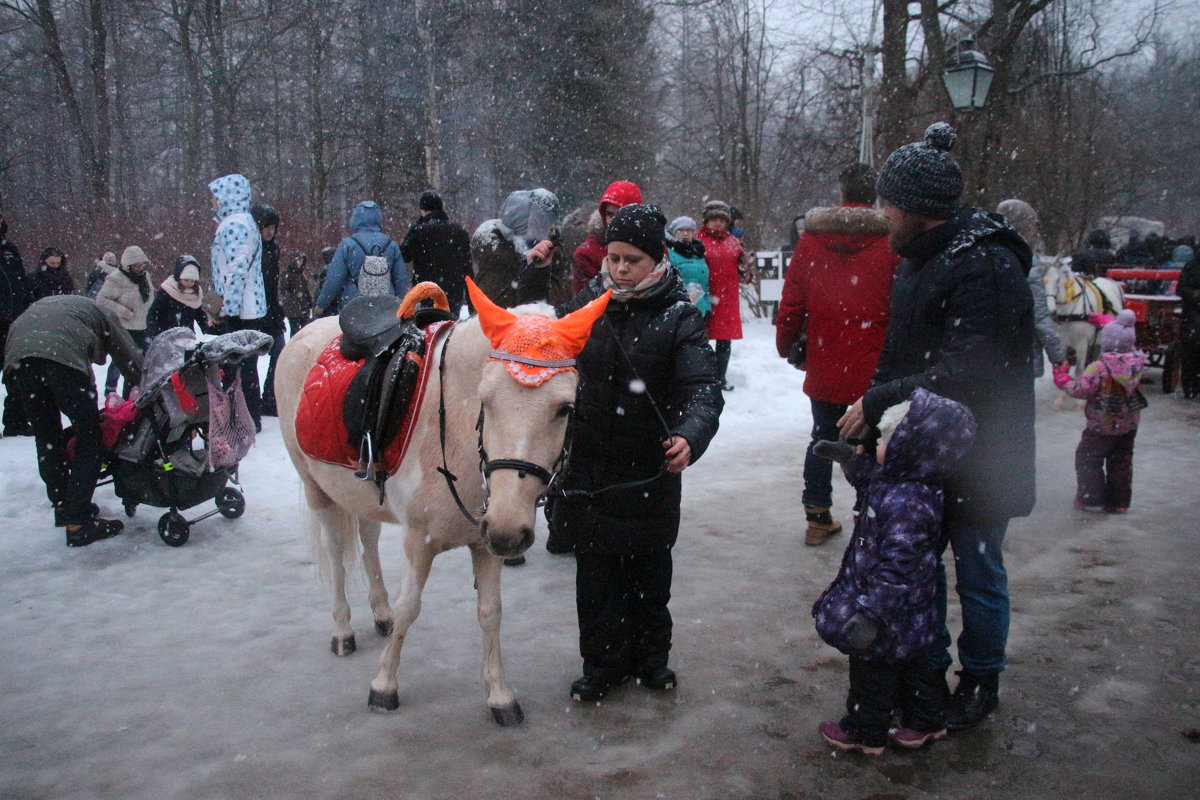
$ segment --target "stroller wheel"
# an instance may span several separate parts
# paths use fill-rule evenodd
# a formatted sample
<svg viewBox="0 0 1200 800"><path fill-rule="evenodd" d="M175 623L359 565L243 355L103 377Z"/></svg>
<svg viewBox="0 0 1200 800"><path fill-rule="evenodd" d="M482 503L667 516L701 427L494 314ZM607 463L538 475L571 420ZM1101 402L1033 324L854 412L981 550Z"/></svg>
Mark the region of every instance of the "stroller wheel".
<svg viewBox="0 0 1200 800"><path fill-rule="evenodd" d="M136 502L126 501L123 505L126 516L131 518L135 516L136 510L138 505Z"/></svg>
<svg viewBox="0 0 1200 800"><path fill-rule="evenodd" d="M186 543L190 534L190 523L180 513L172 511L165 514L158 521L158 531L161 539L167 544L174 547L179 547Z"/></svg>
<svg viewBox="0 0 1200 800"><path fill-rule="evenodd" d="M228 488L224 488L216 495L215 500L218 510L223 516L229 519L234 519L239 517L244 513L245 507L245 499L242 493L236 489Z"/></svg>

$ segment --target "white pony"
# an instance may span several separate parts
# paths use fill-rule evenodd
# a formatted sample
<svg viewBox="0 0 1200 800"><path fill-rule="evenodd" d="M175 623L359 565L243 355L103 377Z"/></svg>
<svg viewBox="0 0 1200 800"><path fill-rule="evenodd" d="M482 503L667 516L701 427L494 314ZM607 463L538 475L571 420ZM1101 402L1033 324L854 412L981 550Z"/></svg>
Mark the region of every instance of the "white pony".
<svg viewBox="0 0 1200 800"><path fill-rule="evenodd" d="M1047 270L1044 278L1047 297L1056 321L1062 343L1075 352L1074 376L1078 377L1094 355L1094 348L1098 338L1099 328L1089 320L1089 316L1096 313L1115 315L1124 307L1124 292L1119 284L1107 278L1078 275L1072 271L1069 258L1057 259ZM1060 392L1054 403L1056 409L1062 409L1065 394Z"/></svg>
<svg viewBox="0 0 1200 800"><path fill-rule="evenodd" d="M483 636L483 679L492 716L502 726L521 722L524 715L505 679L499 640L501 613L500 577L502 558L520 555L532 544L536 506L561 459L568 420L576 398L577 372L569 367L607 303L607 295L560 320L548 321L544 305L511 312L495 307L468 279L472 300L481 316L445 328L427 351L429 375L424 401L417 415L407 456L386 484L386 503L373 483L356 478L353 470L309 458L297 444L296 417L306 379L322 351L341 331L336 317L310 323L286 345L277 365L276 390L282 435L320 529L318 556L333 578L333 652L343 656L355 651L355 642L345 590L345 562L354 560L356 536L361 543L376 631L390 637L370 689L369 707L387 712L399 708L396 671L405 634L419 613L422 592L436 554L461 546L470 548L477 594L477 613ZM553 339L568 356L535 385L518 380L514 362L529 363L505 336L522 330L522 321L540 323L540 342ZM388 606L378 549L381 522L406 525L401 583L394 607ZM456 476L462 511L439 467ZM478 522L468 520L469 509L478 516ZM444 409L444 435L438 418Z"/></svg>

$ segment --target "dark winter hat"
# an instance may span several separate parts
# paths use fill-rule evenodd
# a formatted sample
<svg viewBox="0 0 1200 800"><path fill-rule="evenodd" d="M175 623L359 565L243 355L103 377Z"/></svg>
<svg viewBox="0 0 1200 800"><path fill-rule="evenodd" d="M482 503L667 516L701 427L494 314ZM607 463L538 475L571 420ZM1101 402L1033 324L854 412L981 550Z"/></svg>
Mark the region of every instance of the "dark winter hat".
<svg viewBox="0 0 1200 800"><path fill-rule="evenodd" d="M279 224L280 218L276 210L272 207L266 204L254 203L251 208L251 214L255 222L260 229Z"/></svg>
<svg viewBox="0 0 1200 800"><path fill-rule="evenodd" d="M1109 352L1129 352L1134 349L1136 342L1135 326L1136 318L1134 312L1130 309L1124 309L1117 316L1115 320L1102 328L1099 335L1099 343L1102 351Z"/></svg>
<svg viewBox="0 0 1200 800"><path fill-rule="evenodd" d="M959 199L965 188L961 169L950 153L957 137L953 128L945 122L938 122L926 128L924 141L904 145L891 154L881 171L877 183L877 192L880 197L903 211L935 219L947 219L955 214L960 207Z"/></svg>
<svg viewBox="0 0 1200 800"><path fill-rule="evenodd" d="M322 249L321 254L323 263L327 265L331 263L336 253L336 248L332 246L329 246Z"/></svg>
<svg viewBox="0 0 1200 800"><path fill-rule="evenodd" d="M443 199L437 191L430 189L425 191L419 196L418 207L420 211L444 211L444 206Z"/></svg>
<svg viewBox="0 0 1200 800"><path fill-rule="evenodd" d="M711 218L722 217L728 222L732 223L732 214L730 206L723 201L717 200L710 200L705 204L702 215L703 222L707 222Z"/></svg>
<svg viewBox="0 0 1200 800"><path fill-rule="evenodd" d="M606 243L621 242L633 245L657 261L661 260L665 254L665 217L656 206L641 204L632 204L620 208L607 228Z"/></svg>

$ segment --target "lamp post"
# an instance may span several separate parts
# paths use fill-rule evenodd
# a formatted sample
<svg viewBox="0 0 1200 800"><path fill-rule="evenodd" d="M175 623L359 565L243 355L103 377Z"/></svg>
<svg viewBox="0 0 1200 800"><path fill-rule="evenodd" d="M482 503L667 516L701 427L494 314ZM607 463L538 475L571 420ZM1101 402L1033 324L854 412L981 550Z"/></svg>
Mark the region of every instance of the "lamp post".
<svg viewBox="0 0 1200 800"><path fill-rule="evenodd" d="M982 109L985 105L995 71L983 54L973 49L975 42L971 39L964 39L960 43L957 51L950 56L941 72L941 77L953 108L957 110Z"/></svg>

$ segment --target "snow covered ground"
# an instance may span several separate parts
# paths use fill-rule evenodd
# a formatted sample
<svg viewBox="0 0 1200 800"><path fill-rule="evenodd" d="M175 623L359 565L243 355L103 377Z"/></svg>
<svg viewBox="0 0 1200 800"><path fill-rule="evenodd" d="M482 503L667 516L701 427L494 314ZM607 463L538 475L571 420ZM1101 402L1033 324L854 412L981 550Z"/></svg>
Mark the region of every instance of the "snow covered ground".
<svg viewBox="0 0 1200 800"><path fill-rule="evenodd" d="M684 524L676 552L674 663L682 684L675 694L656 695L629 684L595 707L573 704L566 689L578 670L572 560L534 546L526 566L504 571L506 669L528 717L520 728L496 727L484 703L469 558L463 550L439 556L400 664L400 711L386 716L367 712L367 691L382 649L362 590L352 594L359 652L342 660L329 653L330 605L310 558L299 486L272 418L242 467L248 512L238 521L215 517L195 526L187 546L167 548L155 533L160 509L142 507L120 537L72 551L53 526L29 438L0 439L0 798L529 798L979 798L1144 797L1191 796L1200 775L1200 746L1179 733L1200 726L1197 509L1200 406L1151 391L1136 458L1134 508L1127 517L1085 516L1069 509L1081 414L1038 408L1040 506L1031 518L1014 522L1007 547L1014 600L1011 658L1000 711L985 725L918 753L889 753L878 761L832 755L814 731L818 721L839 716L845 691L845 658L818 640L808 610L836 571L845 539L806 549L798 486L810 417L799 374L774 355L772 327L753 319L734 351L722 428L706 457L685 474ZM398 585L399 535L385 529L382 550L390 589ZM121 514L110 488L101 488L96 499L108 515ZM850 491L838 477L837 506L848 509Z"/></svg>

